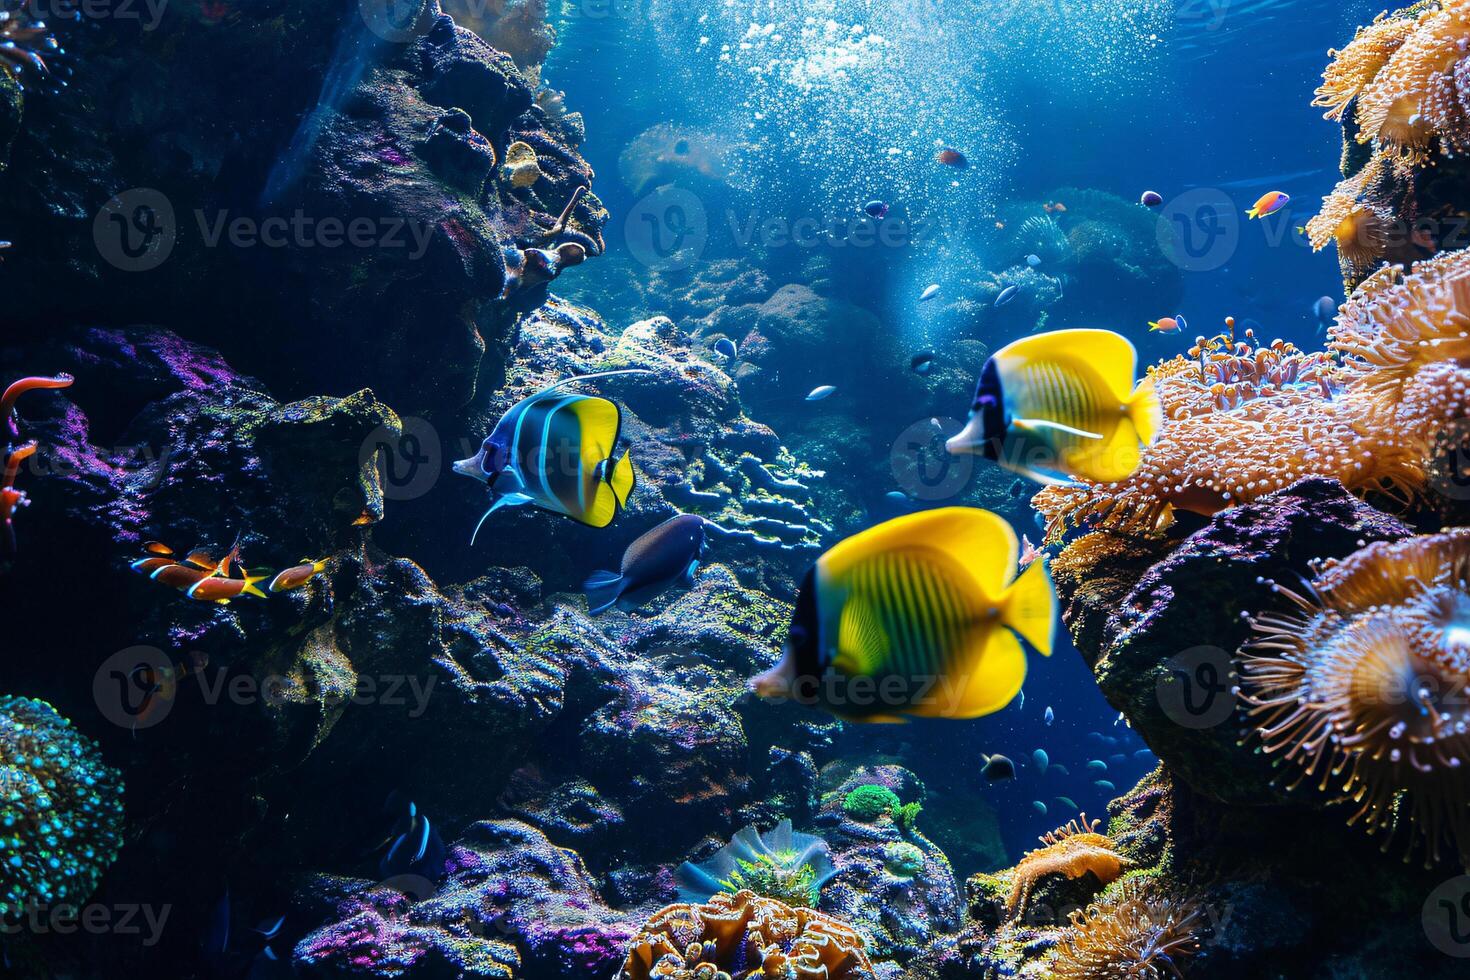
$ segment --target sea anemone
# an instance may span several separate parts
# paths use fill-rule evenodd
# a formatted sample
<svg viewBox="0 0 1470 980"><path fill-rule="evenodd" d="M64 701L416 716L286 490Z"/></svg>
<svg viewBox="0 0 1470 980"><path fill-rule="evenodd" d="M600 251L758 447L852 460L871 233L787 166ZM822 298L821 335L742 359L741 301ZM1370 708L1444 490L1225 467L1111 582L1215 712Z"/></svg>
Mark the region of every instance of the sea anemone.
<svg viewBox="0 0 1470 980"><path fill-rule="evenodd" d="M634 940L616 980L830 980L873 980L875 975L861 936L844 922L807 908L793 908L745 890L734 895L718 895L705 905L675 904L656 912Z"/></svg>
<svg viewBox="0 0 1470 980"><path fill-rule="evenodd" d="M764 836L752 825L736 833L728 844L707 861L700 864L685 862L676 873L681 898L690 902L702 902L716 894L748 891L795 906L813 906L817 904L822 886L836 874L827 843L821 837L794 833L790 819L785 819Z"/></svg>
<svg viewBox="0 0 1470 980"><path fill-rule="evenodd" d="M855 788L844 797L843 810L850 817L861 822L872 823L896 810L902 805L899 797L891 790L884 786L873 784L866 784Z"/></svg>
<svg viewBox="0 0 1470 980"><path fill-rule="evenodd" d="M1466 65L1466 39L1470 37L1470 0L1442 0L1437 6L1426 6L1380 68L1362 87L1357 97L1358 142L1375 142L1412 160L1424 157L1436 135L1455 148L1463 145L1470 136L1470 118L1466 112L1470 66ZM1394 32L1384 28L1383 38L1392 37Z"/></svg>
<svg viewBox="0 0 1470 980"><path fill-rule="evenodd" d="M1051 875L1060 875L1068 879L1077 879L1091 873L1103 886L1116 880L1129 865L1128 859L1119 854L1112 839L1098 832L1101 820L1090 821L1084 813L1066 825L1038 838L1044 847L1027 852L1010 872L1011 883L1006 905L1013 918L1020 917L1039 879Z"/></svg>
<svg viewBox="0 0 1470 980"><path fill-rule="evenodd" d="M890 874L900 878L913 878L921 872L925 863L924 852L914 845L906 842L894 842L885 845L883 851L885 867Z"/></svg>
<svg viewBox="0 0 1470 980"><path fill-rule="evenodd" d="M1341 120L1349 106L1367 84L1373 80L1416 28L1416 20L1404 17L1388 18L1386 14L1381 14L1372 24L1360 29L1354 40L1342 50L1331 50L1328 55L1333 59L1323 74L1324 83L1317 90L1313 105L1326 108L1325 119Z"/></svg>
<svg viewBox="0 0 1470 980"><path fill-rule="evenodd" d="M1385 268L1362 282L1341 309L1339 317L1328 333L1328 348L1341 358L1355 386L1370 394L1384 411L1390 411L1402 400L1407 385L1423 366L1438 361L1459 361L1470 357L1470 252L1452 252L1416 265L1410 274L1399 266Z"/></svg>
<svg viewBox="0 0 1470 980"><path fill-rule="evenodd" d="M62 903L77 905L87 900L120 848L123 812L120 774L103 763L96 746L44 701L0 696L0 915L13 915L29 905Z"/></svg>
<svg viewBox="0 0 1470 980"><path fill-rule="evenodd" d="M1324 199L1321 211L1306 224L1305 230L1313 251L1320 251L1331 243L1336 246L1341 267L1349 277L1356 278L1369 271L1385 259L1395 218L1391 210L1371 198L1369 192L1381 182L1390 164L1379 154L1356 174L1344 180Z"/></svg>
<svg viewBox="0 0 1470 980"><path fill-rule="evenodd" d="M1329 799L1354 806L1348 822L1383 836L1386 851L1401 830L1423 841L1427 865L1439 861L1445 843L1470 867L1470 789L1461 766L1470 755L1470 716L1462 696L1470 673L1470 529L1370 545L1340 562L1325 565L1304 593L1276 584L1275 591L1296 605L1292 612L1262 612L1251 621L1258 636L1238 652L1241 693L1252 727L1248 737L1290 774L1289 787L1309 785Z"/></svg>
<svg viewBox="0 0 1470 980"><path fill-rule="evenodd" d="M1046 975L1057 980L1116 980L1123 977L1150 980L1167 977L1183 977L1180 962L1198 951L1203 922L1202 910L1195 901L1180 898L1146 881L1131 879L1122 883L1111 897L1072 914L1070 926Z"/></svg>

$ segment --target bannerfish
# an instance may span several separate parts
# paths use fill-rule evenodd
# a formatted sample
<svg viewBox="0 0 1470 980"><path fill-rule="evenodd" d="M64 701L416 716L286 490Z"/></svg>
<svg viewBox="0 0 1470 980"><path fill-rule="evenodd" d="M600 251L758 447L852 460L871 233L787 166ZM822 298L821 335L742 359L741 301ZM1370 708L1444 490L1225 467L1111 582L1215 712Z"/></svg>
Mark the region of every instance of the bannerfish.
<svg viewBox="0 0 1470 980"><path fill-rule="evenodd" d="M1039 267L1042 263L1042 259L1037 254L1029 254L1026 258L1027 265L1033 269Z"/></svg>
<svg viewBox="0 0 1470 980"><path fill-rule="evenodd" d="M1142 206L1149 208L1157 208L1163 204L1163 198L1157 191L1147 190L1141 195L1140 202Z"/></svg>
<svg viewBox="0 0 1470 980"><path fill-rule="evenodd" d="M814 389L807 395L805 400L809 402L814 402L823 400L829 397L837 391L836 386L824 385Z"/></svg>
<svg viewBox="0 0 1470 980"><path fill-rule="evenodd" d="M627 502L636 482L630 453L613 460L621 429L621 410L612 400L567 392L562 389L573 383L615 376L650 373L640 368L571 377L555 383L513 405L484 441L478 455L453 463L454 472L486 483L493 500L471 536L472 546L484 522L500 507L530 504L595 528L608 527Z"/></svg>
<svg viewBox="0 0 1470 980"><path fill-rule="evenodd" d="M942 149L937 153L936 158L939 163L957 169L966 169L969 164L967 157L960 151L953 148L947 147Z"/></svg>
<svg viewBox="0 0 1470 980"><path fill-rule="evenodd" d="M303 558L302 564L283 570L274 576L267 587L267 592L274 593L288 591L303 587L324 570L328 561L324 559L314 561Z"/></svg>
<svg viewBox="0 0 1470 980"><path fill-rule="evenodd" d="M999 711L1016 697L1026 674L1026 659L1018 635L1047 657L1052 653L1056 599L1045 565L1039 562L1017 576L1018 541L1009 524L997 515L976 508L950 507L901 516L847 538L824 554L806 576L800 588L784 658L777 666L750 681L751 689L764 698L787 698L856 721L893 722L909 716L969 719Z"/></svg>
<svg viewBox="0 0 1470 980"><path fill-rule="evenodd" d="M923 290L919 298L918 302L926 302L937 296L940 291L940 285L936 283L928 286Z"/></svg>
<svg viewBox="0 0 1470 980"><path fill-rule="evenodd" d="M997 296L993 304L997 308L1003 307L1013 301L1020 292L1020 286L1013 284L1004 288Z"/></svg>
<svg viewBox="0 0 1470 980"><path fill-rule="evenodd" d="M1175 317L1164 317L1157 321L1150 321L1148 325L1151 332L1159 332L1169 334L1179 333L1183 328L1183 324Z"/></svg>
<svg viewBox="0 0 1470 980"><path fill-rule="evenodd" d="M1044 712L1044 722L1047 726L1051 726L1055 720L1055 714L1051 706L1047 706Z"/></svg>
<svg viewBox="0 0 1470 980"><path fill-rule="evenodd" d="M983 766L982 774L988 782L998 782L1015 778L1015 766L1013 761L1004 755L996 754L994 755L982 755Z"/></svg>
<svg viewBox="0 0 1470 980"><path fill-rule="evenodd" d="M1040 483L1061 484L1080 477L1103 483L1124 479L1137 469L1141 461L1141 448L1154 442L1162 425L1162 408L1151 378L1146 377L1134 385L1137 357L1133 344L1119 334L1104 330L1076 329L1039 334L1016 341L991 356L981 373L967 426L945 444L950 454L979 454Z"/></svg>
<svg viewBox="0 0 1470 980"><path fill-rule="evenodd" d="M714 350L718 353L725 357L733 360L737 357L738 351L736 344L731 340L727 338L721 338L714 344Z"/></svg>
<svg viewBox="0 0 1470 980"><path fill-rule="evenodd" d="M691 586L707 545L705 520L697 515L682 514L669 519L645 533L629 545L623 556L619 572L597 571L584 584L590 613L595 616L614 606L625 611L639 608L676 584Z"/></svg>
<svg viewBox="0 0 1470 980"><path fill-rule="evenodd" d="M933 351L925 351L913 356L910 363L910 369L915 373L921 375L927 375L932 369L935 357Z"/></svg>
<svg viewBox="0 0 1470 980"><path fill-rule="evenodd" d="M872 218L880 220L886 216L889 210L889 205L883 201L875 199L868 202L864 207L865 213Z"/></svg>
<svg viewBox="0 0 1470 980"><path fill-rule="evenodd" d="M1271 191L1262 196L1251 209L1247 211L1248 218L1253 219L1261 218L1277 212L1292 200L1288 194L1278 191Z"/></svg>
<svg viewBox="0 0 1470 980"><path fill-rule="evenodd" d="M1041 773L1045 773L1049 765L1049 755L1042 749L1033 750L1032 757L1033 764Z"/></svg>
<svg viewBox="0 0 1470 980"><path fill-rule="evenodd" d="M253 575L248 574L243 578L228 578L212 575L201 579L185 590L187 597L196 601L213 602L223 605L242 595L248 595L260 598L266 598L266 594L257 587L259 583L269 578L269 574Z"/></svg>

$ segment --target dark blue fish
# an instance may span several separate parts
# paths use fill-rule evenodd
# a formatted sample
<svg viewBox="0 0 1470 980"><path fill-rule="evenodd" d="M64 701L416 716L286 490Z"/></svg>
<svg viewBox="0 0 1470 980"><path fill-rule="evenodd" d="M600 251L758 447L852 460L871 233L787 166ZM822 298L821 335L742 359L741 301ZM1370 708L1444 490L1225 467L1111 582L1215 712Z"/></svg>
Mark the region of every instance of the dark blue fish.
<svg viewBox="0 0 1470 980"><path fill-rule="evenodd" d="M1332 324L1336 317L1338 310L1338 303L1330 296L1323 296L1317 300L1313 307L1313 312L1320 326L1324 328Z"/></svg>
<svg viewBox="0 0 1470 980"><path fill-rule="evenodd" d="M561 389L573 383L619 375L651 373L645 370L626 370L579 376L558 382L514 405L485 440L478 455L453 463L454 472L485 482L493 502L476 527L471 544L488 517L501 507L530 504L599 529L610 524L624 506L633 489L635 476L630 455L613 460L621 429L621 412L616 404L606 399L567 393Z"/></svg>
<svg viewBox="0 0 1470 980"><path fill-rule="evenodd" d="M727 338L720 338L714 345L714 350L723 356L732 360L737 357L738 351L736 344L731 340Z"/></svg>
<svg viewBox="0 0 1470 980"><path fill-rule="evenodd" d="M927 375L932 369L935 357L933 351L925 351L915 355L911 359L910 367L913 372L920 375Z"/></svg>
<svg viewBox="0 0 1470 980"><path fill-rule="evenodd" d="M388 848L379 862L379 873L384 879L410 875L437 882L443 875L446 852L442 839L428 818L410 800L406 809L395 825Z"/></svg>
<svg viewBox="0 0 1470 980"><path fill-rule="evenodd" d="M875 219L880 219L885 218L889 210L889 205L883 201L875 199L867 203L864 208L865 213Z"/></svg>
<svg viewBox="0 0 1470 980"><path fill-rule="evenodd" d="M200 942L200 950L206 975L224 980L255 980L292 975L270 945L279 937L285 922L284 916L262 922L237 934L233 930L234 911L228 887L210 911Z"/></svg>
<svg viewBox="0 0 1470 980"><path fill-rule="evenodd" d="M647 532L632 543L624 554L619 572L599 571L588 578L584 586L591 615L597 615L614 606L626 611L639 608L677 584L693 586L694 577L707 546L705 522L700 516L687 514L673 517Z"/></svg>
<svg viewBox="0 0 1470 980"><path fill-rule="evenodd" d="M1140 203L1145 207L1150 208L1157 208L1163 204L1163 198L1159 193L1150 190L1143 193L1140 199Z"/></svg>
<svg viewBox="0 0 1470 980"><path fill-rule="evenodd" d="M1015 775L1015 765L1013 761L1004 755L997 754L982 757L984 762L982 774L988 782L995 782L1013 779Z"/></svg>

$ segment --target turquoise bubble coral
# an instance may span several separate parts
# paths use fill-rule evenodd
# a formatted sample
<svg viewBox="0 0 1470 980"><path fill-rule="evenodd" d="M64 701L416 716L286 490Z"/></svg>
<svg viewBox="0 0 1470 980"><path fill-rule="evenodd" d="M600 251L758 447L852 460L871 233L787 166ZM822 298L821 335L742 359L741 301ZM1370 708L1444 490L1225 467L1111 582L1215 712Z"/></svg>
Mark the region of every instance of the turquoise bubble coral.
<svg viewBox="0 0 1470 980"><path fill-rule="evenodd" d="M884 815L889 814L900 808L901 802L898 796L886 787L870 784L857 787L847 794L843 802L844 812L853 819L863 822L874 822Z"/></svg>
<svg viewBox="0 0 1470 980"><path fill-rule="evenodd" d="M121 842L122 786L119 773L103 763L96 746L44 701L0 696L0 915L11 915L30 905L63 902L74 905L86 900L116 855Z"/></svg>
<svg viewBox="0 0 1470 980"><path fill-rule="evenodd" d="M817 906L822 886L836 874L827 843L822 838L794 832L788 818L763 836L753 825L738 832L731 841L707 862L697 865L685 862L676 872L681 898L694 903L705 901L715 894L747 891L797 907Z"/></svg>
<svg viewBox="0 0 1470 980"><path fill-rule="evenodd" d="M894 842L884 846L884 860L887 871L896 877L913 878L923 870L925 860L923 852L915 845L905 842Z"/></svg>

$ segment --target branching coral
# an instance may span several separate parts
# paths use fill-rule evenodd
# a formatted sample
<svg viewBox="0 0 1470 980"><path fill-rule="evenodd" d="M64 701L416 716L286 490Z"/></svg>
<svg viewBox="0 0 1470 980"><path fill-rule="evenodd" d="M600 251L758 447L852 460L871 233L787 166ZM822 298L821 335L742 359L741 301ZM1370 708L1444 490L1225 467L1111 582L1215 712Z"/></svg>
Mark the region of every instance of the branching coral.
<svg viewBox="0 0 1470 980"><path fill-rule="evenodd" d="M1026 853L1011 872L1011 883L1006 905L1011 917L1020 917L1032 892L1041 878L1051 875L1061 875L1068 879L1076 879L1092 873L1104 886L1114 881L1128 868L1129 861L1117 852L1115 843L1107 836L1097 832L1102 821L1089 821L1084 813L1066 825L1039 838L1044 846Z"/></svg>
<svg viewBox="0 0 1470 980"><path fill-rule="evenodd" d="M813 906L817 904L822 886L836 874L827 843L822 838L793 832L791 820L785 819L764 836L752 826L739 831L730 842L708 861L700 864L685 862L676 873L681 897L688 901L703 901L720 892L735 893L745 890L795 906Z"/></svg>
<svg viewBox="0 0 1470 980"><path fill-rule="evenodd" d="M121 843L122 812L120 775L102 762L95 744L82 736L47 703L30 699L0 696L0 915L14 914L30 904L80 904L91 894L104 870L113 862Z"/></svg>
<svg viewBox="0 0 1470 980"><path fill-rule="evenodd" d="M1426 863L1437 862L1446 843L1470 866L1470 792L1462 767L1470 752L1470 714L1463 701L1470 663L1470 529L1388 543L1378 542L1322 570L1304 595L1279 585L1275 589L1298 607L1290 613L1264 612L1251 621L1259 636L1238 653L1242 698L1254 727L1249 737L1294 775L1290 787L1313 784L1316 791L1356 806L1348 822L1384 836L1386 850L1398 832L1411 830L1426 844Z"/></svg>
<svg viewBox="0 0 1470 980"><path fill-rule="evenodd" d="M860 935L841 921L807 908L793 908L745 890L735 895L719 895L704 905L674 904L656 913L634 940L617 980L750 980L757 977L773 980L871 980L875 975Z"/></svg>
<svg viewBox="0 0 1470 980"><path fill-rule="evenodd" d="M1195 901L1180 898L1138 878L1123 882L1112 897L1073 914L1067 936L1059 946L1047 976L1060 980L1115 980L1120 977L1154 980L1165 977L1183 977L1180 962L1198 951L1204 924L1203 912Z"/></svg>

